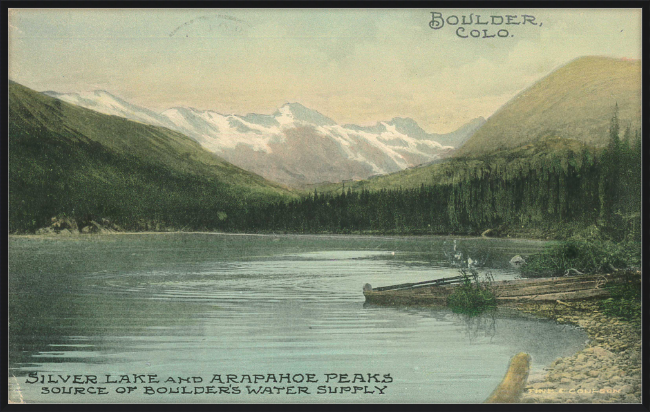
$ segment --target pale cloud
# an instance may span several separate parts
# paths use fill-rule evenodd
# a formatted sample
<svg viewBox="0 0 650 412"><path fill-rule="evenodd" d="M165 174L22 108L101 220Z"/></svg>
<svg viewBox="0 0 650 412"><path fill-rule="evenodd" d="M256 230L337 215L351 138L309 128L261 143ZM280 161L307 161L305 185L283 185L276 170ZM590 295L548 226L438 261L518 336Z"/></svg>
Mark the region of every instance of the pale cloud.
<svg viewBox="0 0 650 412"><path fill-rule="evenodd" d="M536 10L438 10L446 15L475 13L484 16L510 14L533 14L540 25L509 26L512 37L497 39L464 39L456 36L454 26L432 31L428 26L433 9L359 10L206 9L186 10L57 10L13 10L9 14L9 77L37 90L80 91L103 88L135 103L159 110L182 105L228 113L270 113L284 103L298 101L342 123L368 124L398 116L414 118L427 132L447 132L478 116L488 117L517 93L570 60L585 55L605 55L622 58L641 58L641 10L544 9Z"/></svg>

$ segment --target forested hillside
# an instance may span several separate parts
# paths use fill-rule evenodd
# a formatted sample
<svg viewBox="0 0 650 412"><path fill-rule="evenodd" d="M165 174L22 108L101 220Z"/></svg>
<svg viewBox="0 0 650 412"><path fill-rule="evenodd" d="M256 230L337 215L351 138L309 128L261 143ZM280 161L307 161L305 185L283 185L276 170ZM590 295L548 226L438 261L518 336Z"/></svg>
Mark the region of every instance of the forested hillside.
<svg viewBox="0 0 650 412"><path fill-rule="evenodd" d="M119 225L120 230L223 230L237 232L454 234L485 235L545 238L566 238L576 234L619 240L641 240L641 131L620 122L618 104L610 109L609 131L597 140L608 141L606 147L595 147L581 140L548 136L518 147L478 156L459 158L374 179L339 185L324 186L301 196L225 162L183 135L161 127L149 126L77 107L10 83L9 164L9 213L11 233L29 233L49 225L54 217L76 221L78 227L101 218Z"/></svg>
<svg viewBox="0 0 650 412"><path fill-rule="evenodd" d="M199 229L218 228L233 215L249 206L296 195L278 185L230 164L206 151L190 138L165 128L146 125L81 108L41 94L10 81L9 89L9 232L32 232L50 224L52 217L65 217L81 226L91 221L108 219L126 230Z"/></svg>
<svg viewBox="0 0 650 412"><path fill-rule="evenodd" d="M580 233L598 231L599 235L614 239L640 239L641 177L641 134L628 128L621 134L617 111L610 123L609 145L603 149L596 149L572 139L548 138L523 147L472 159L456 159L429 168L437 177L437 182L409 188L370 190L361 186L348 187L346 191L319 193L317 189L308 198L287 202L282 201L266 207L249 211L238 224L249 230L267 230L297 232L321 232L344 233L357 232L447 234L480 234L490 228L492 235L524 235L537 237L562 238Z"/></svg>

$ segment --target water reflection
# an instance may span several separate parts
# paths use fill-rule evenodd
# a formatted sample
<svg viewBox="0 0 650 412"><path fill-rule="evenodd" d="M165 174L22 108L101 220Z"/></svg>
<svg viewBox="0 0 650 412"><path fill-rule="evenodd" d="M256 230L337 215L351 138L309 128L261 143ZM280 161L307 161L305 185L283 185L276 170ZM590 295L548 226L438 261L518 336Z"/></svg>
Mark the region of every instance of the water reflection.
<svg viewBox="0 0 650 412"><path fill-rule="evenodd" d="M15 238L10 243L10 373L20 378L33 371L72 373L157 373L162 374L275 373L383 372L395 375L395 382L381 402L480 402L493 390L512 354L524 350L532 354L538 365L547 364L567 351L574 351L585 341L578 330L560 330L555 324L522 318L495 317L494 336L488 336L489 322L469 324L447 310L364 306L363 284L383 285L427 280L458 274L444 259L445 238L414 238L281 236L169 235L136 235L67 240ZM507 262L513 254L541 244L517 242L486 242L492 260L501 255ZM259 398L198 398L171 397L156 401L177 402L261 402ZM26 400L69 401L74 398L39 398L37 386L24 393ZM341 396L327 398L327 402L368 402L374 399ZM325 401L315 397L262 399L270 402ZM492 269L497 277L513 278L511 270ZM151 402L151 398L135 397L112 402ZM462 241L476 248L483 240Z"/></svg>
<svg viewBox="0 0 650 412"><path fill-rule="evenodd" d="M466 335L470 344L486 338L489 339L490 344L497 332L497 326L496 311L489 311L477 316L471 316L463 314L459 314L457 315L466 326Z"/></svg>

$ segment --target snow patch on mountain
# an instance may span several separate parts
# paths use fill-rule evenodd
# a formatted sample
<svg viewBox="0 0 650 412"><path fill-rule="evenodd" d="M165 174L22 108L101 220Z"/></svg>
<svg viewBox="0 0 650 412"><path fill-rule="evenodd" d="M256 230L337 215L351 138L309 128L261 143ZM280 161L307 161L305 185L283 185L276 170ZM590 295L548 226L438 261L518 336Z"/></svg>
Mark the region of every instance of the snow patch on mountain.
<svg viewBox="0 0 650 412"><path fill-rule="evenodd" d="M466 140L485 120L481 118L448 135L427 134L413 119L401 118L378 122L374 126L340 125L323 114L297 103L287 103L272 114L223 115L214 111L180 107L171 108L159 113L129 103L104 91L93 92L64 94L53 92L44 93L70 103L103 113L176 130L194 139L206 149L243 168L260 174L268 179L291 185L367 178L372 175L391 173L448 156L453 152L458 142Z"/></svg>

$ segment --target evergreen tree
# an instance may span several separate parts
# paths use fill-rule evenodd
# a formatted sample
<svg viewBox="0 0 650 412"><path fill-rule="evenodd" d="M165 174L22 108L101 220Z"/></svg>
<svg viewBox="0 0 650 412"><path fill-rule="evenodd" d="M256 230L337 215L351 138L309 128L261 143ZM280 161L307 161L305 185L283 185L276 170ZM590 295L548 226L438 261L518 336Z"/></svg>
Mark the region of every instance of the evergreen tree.
<svg viewBox="0 0 650 412"><path fill-rule="evenodd" d="M600 196L600 217L601 225L614 236L617 237L617 228L620 224L617 212L621 213L616 207L619 192L621 149L621 144L619 136L620 129L618 115L618 105L616 104L613 117L610 122L608 145L603 155L603 165L601 172L599 192Z"/></svg>

